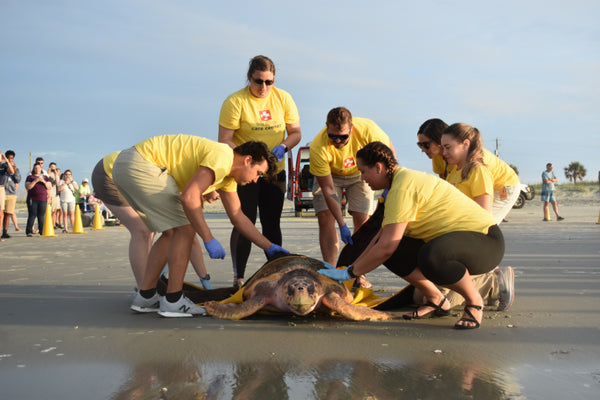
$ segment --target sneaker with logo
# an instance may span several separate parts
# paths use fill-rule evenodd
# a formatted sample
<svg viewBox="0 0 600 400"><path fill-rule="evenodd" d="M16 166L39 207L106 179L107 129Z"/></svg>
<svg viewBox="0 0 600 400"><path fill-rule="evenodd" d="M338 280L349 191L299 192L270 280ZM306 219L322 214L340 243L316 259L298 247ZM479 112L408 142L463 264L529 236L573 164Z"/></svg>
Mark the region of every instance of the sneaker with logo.
<svg viewBox="0 0 600 400"><path fill-rule="evenodd" d="M135 295L132 303L130 307L132 310L141 313L158 312L159 310L160 297L158 293L156 293L149 299L144 298L138 291Z"/></svg>
<svg viewBox="0 0 600 400"><path fill-rule="evenodd" d="M512 304L514 300L514 271L512 267L509 266L505 267L499 267L496 271L498 281L499 285L499 304L497 310L500 311L505 311L509 309Z"/></svg>
<svg viewBox="0 0 600 400"><path fill-rule="evenodd" d="M196 304L186 297L187 296L182 295L180 299L176 302L172 303L167 300L165 295L160 300L160 309L158 314L164 317L191 317L195 315L207 315L206 311L204 307Z"/></svg>

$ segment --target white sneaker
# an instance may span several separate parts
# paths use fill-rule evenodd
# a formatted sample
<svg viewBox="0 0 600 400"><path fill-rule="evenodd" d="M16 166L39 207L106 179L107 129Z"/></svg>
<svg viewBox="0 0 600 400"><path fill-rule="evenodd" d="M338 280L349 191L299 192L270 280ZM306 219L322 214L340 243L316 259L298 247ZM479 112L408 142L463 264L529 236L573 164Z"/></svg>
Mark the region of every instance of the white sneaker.
<svg viewBox="0 0 600 400"><path fill-rule="evenodd" d="M140 295L139 290L135 295L132 303L130 307L131 310L141 313L158 312L159 308L160 297L158 293L155 293L153 297L149 299L147 299Z"/></svg>
<svg viewBox="0 0 600 400"><path fill-rule="evenodd" d="M165 295L160 300L160 309L158 314L164 317L191 317L195 315L206 315L207 313L204 307L194 303L183 294L178 301L174 303L168 302Z"/></svg>
<svg viewBox="0 0 600 400"><path fill-rule="evenodd" d="M508 266L506 267L498 267L497 274L499 286L499 304L497 310L500 311L505 311L509 309L512 304L514 300L515 291L514 286L514 271L512 267Z"/></svg>

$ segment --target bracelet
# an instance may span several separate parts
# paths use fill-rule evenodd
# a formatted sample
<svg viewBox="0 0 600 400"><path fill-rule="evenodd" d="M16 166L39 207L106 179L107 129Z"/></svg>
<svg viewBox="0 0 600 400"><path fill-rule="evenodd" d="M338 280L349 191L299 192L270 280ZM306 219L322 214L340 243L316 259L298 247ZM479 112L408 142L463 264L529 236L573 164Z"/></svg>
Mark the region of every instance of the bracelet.
<svg viewBox="0 0 600 400"><path fill-rule="evenodd" d="M288 148L288 146L284 143L282 141L281 145L284 147L284 151L287 152Z"/></svg>
<svg viewBox="0 0 600 400"><path fill-rule="evenodd" d="M347 267L347 272L350 278L356 278L356 276L353 271L353 265L349 265L351 266Z"/></svg>

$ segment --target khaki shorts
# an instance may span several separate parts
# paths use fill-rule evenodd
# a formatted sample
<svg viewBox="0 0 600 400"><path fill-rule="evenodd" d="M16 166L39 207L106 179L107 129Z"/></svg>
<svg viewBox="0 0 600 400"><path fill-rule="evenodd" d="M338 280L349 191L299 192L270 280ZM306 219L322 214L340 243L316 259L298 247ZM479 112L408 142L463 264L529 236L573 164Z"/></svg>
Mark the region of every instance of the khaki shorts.
<svg viewBox="0 0 600 400"><path fill-rule="evenodd" d="M179 198L180 193L174 178L168 174L166 168L157 166L145 160L134 147L121 152L115 161L113 168L113 180L119 191L131 206L140 215L151 232L163 232L173 228L190 224Z"/></svg>
<svg viewBox="0 0 600 400"><path fill-rule="evenodd" d="M5 189L4 185L0 185L0 210L4 210L5 206Z"/></svg>
<svg viewBox="0 0 600 400"><path fill-rule="evenodd" d="M16 200L17 202L17 195L11 195L5 194L4 205L4 212L7 214L15 214Z"/></svg>
<svg viewBox="0 0 600 400"><path fill-rule="evenodd" d="M491 207L492 214L499 225L511 210L517 199L521 191L520 188L521 184L516 185L504 187L499 190L494 190L494 196L493 201Z"/></svg>
<svg viewBox="0 0 600 400"><path fill-rule="evenodd" d="M338 199L342 199L342 189L346 189L347 208L349 212L356 212L369 215L372 211L372 205L374 193L368 185L361 178L360 174L348 176L342 176L332 175L334 185ZM315 177L313 181L313 205L316 213L323 211L328 210L323 193Z"/></svg>
<svg viewBox="0 0 600 400"><path fill-rule="evenodd" d="M51 207L53 211L61 209L61 204L60 197L58 196L52 196L52 202Z"/></svg>

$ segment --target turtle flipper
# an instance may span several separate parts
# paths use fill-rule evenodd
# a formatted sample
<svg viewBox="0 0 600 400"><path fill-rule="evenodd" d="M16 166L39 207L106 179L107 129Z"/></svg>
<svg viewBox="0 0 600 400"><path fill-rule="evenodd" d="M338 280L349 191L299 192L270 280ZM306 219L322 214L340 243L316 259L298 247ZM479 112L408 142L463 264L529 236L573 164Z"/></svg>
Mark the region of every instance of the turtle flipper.
<svg viewBox="0 0 600 400"><path fill-rule="evenodd" d="M346 318L352 320L360 321L365 320L385 320L397 317L394 314L372 309L365 306L355 305L349 303L343 299L336 293L330 293L322 297L322 304Z"/></svg>
<svg viewBox="0 0 600 400"><path fill-rule="evenodd" d="M223 304L213 301L204 302L204 306L209 315L212 315L222 319L238 320L254 314L265 306L266 302L263 297L254 297L256 298L249 299L240 304Z"/></svg>

